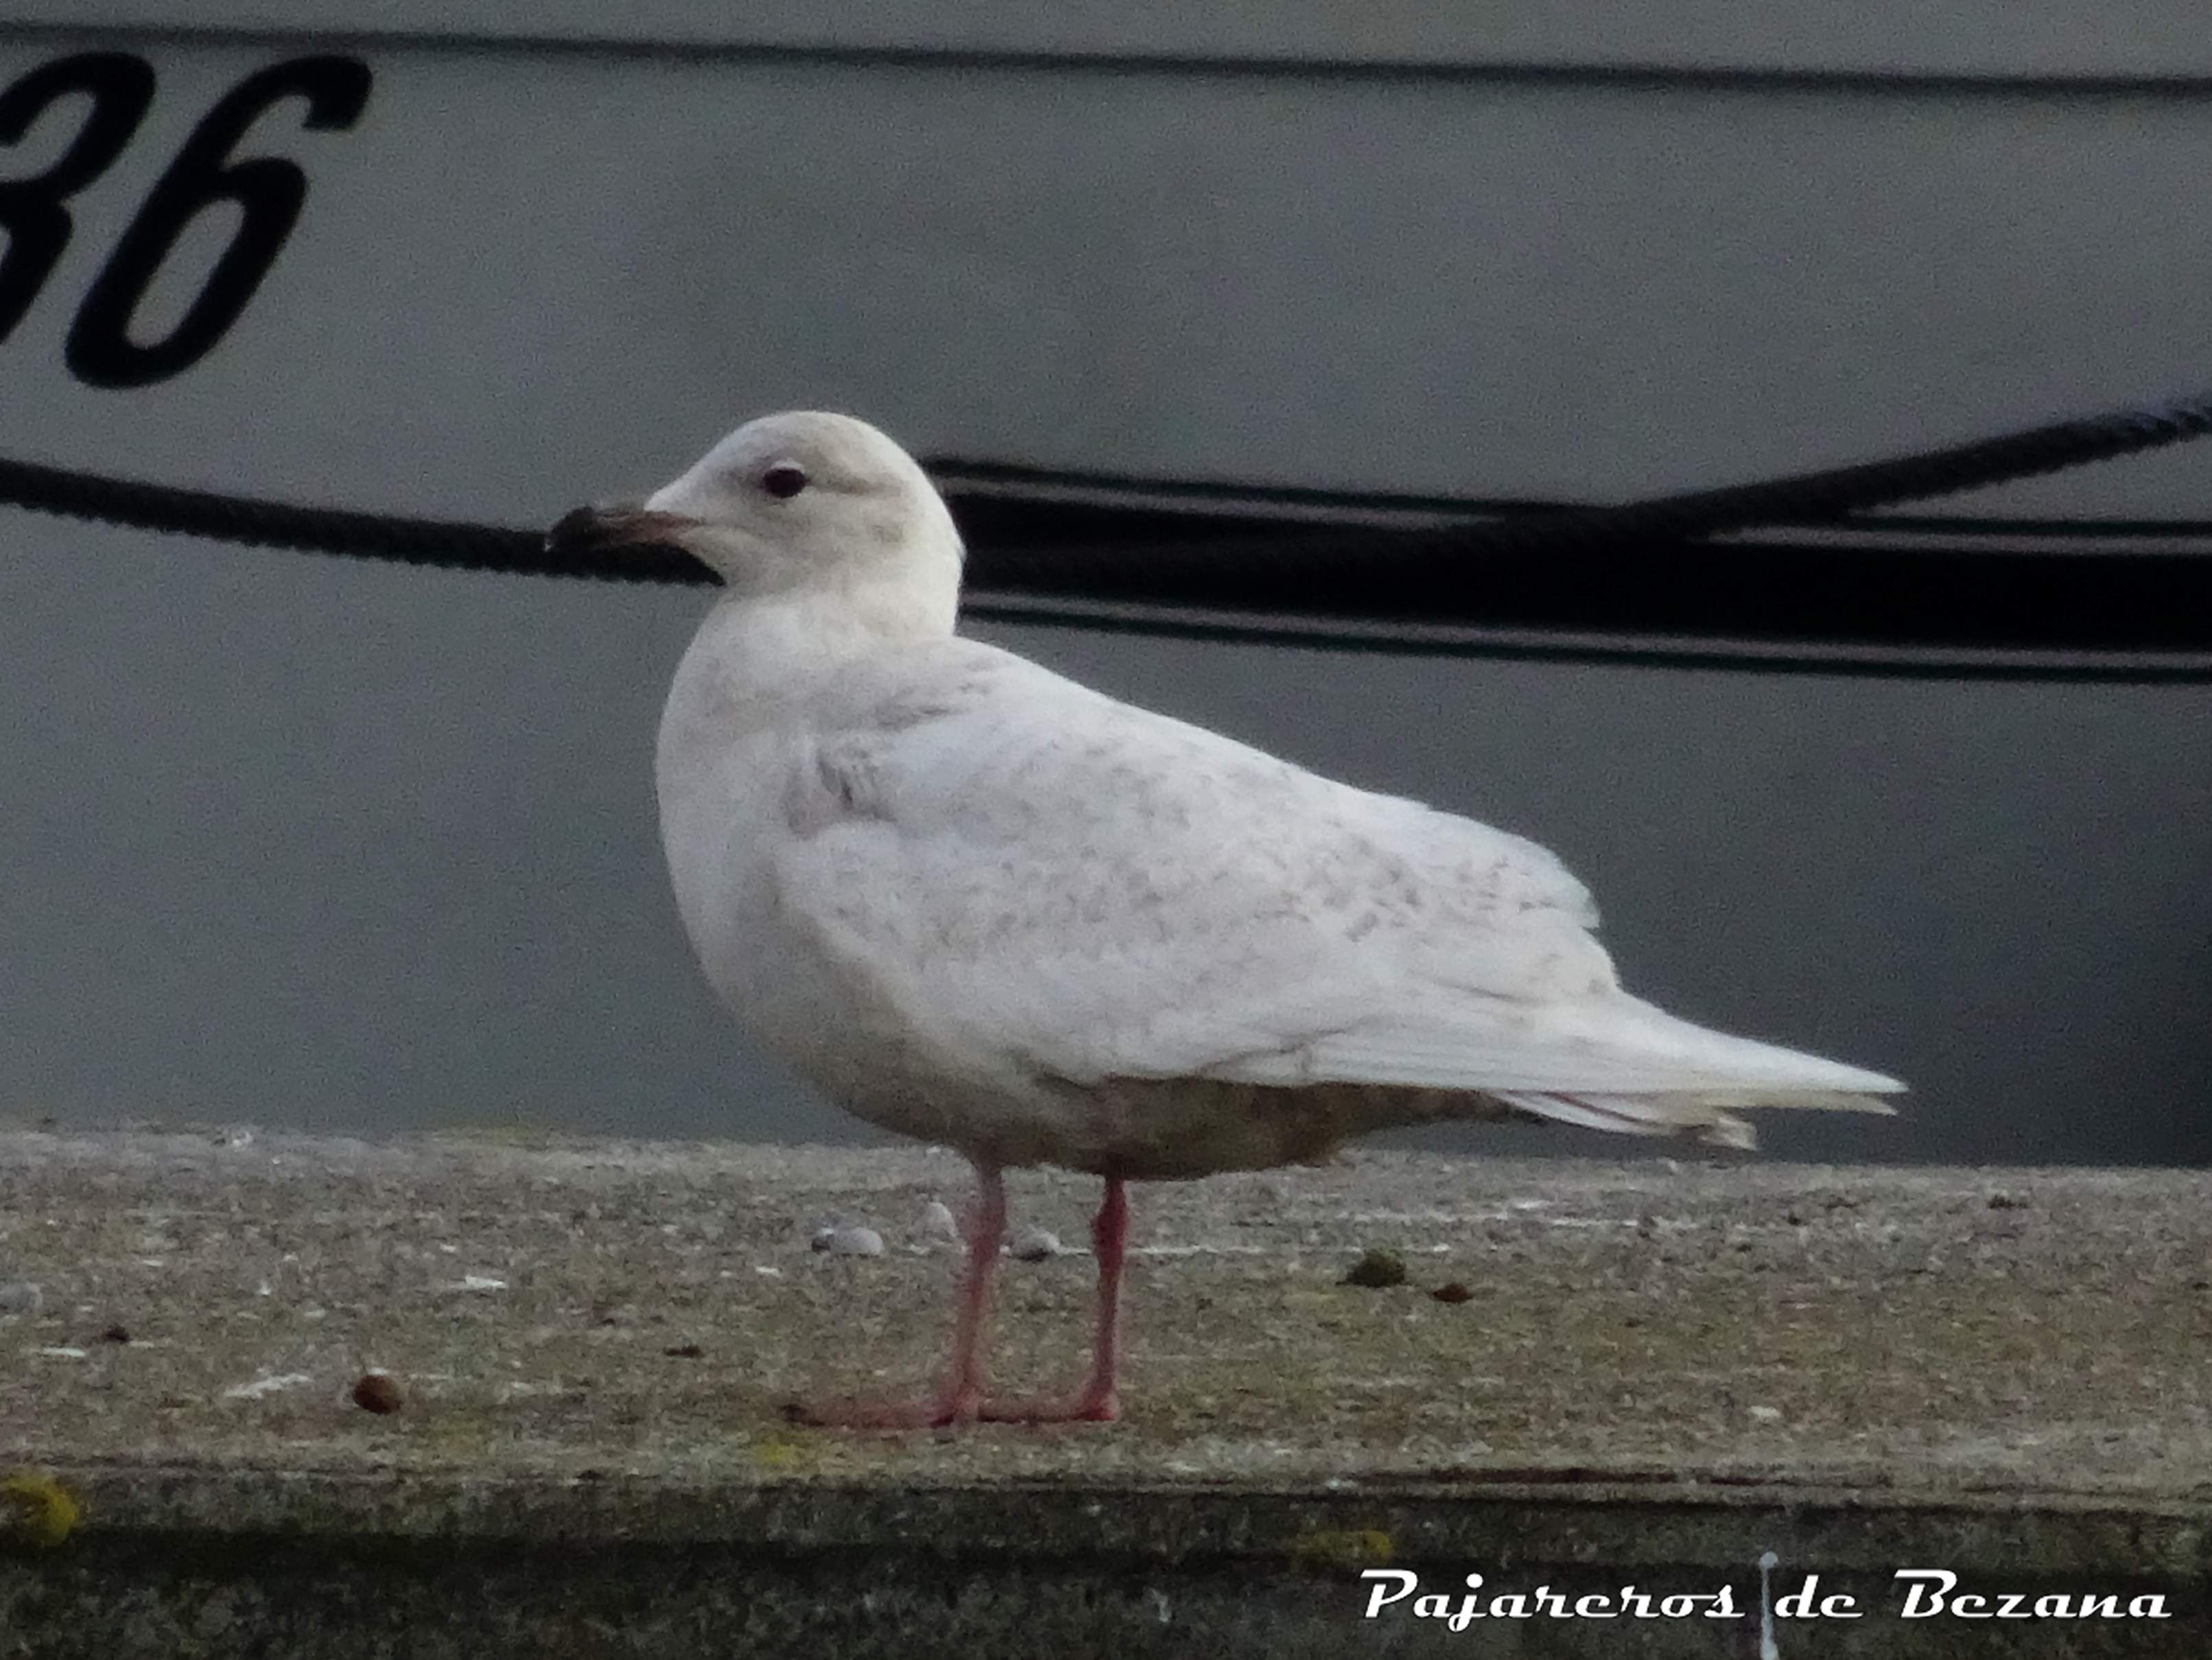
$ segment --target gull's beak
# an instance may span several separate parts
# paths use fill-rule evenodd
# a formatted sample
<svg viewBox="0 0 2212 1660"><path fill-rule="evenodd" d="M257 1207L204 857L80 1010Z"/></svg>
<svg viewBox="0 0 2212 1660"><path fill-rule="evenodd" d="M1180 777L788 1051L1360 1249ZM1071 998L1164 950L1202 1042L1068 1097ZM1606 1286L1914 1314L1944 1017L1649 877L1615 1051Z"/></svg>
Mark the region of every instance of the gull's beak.
<svg viewBox="0 0 2212 1660"><path fill-rule="evenodd" d="M683 515L648 510L636 503L605 503L579 508L562 516L550 530L544 541L548 552L572 556L646 550L685 553L682 536L695 522Z"/></svg>

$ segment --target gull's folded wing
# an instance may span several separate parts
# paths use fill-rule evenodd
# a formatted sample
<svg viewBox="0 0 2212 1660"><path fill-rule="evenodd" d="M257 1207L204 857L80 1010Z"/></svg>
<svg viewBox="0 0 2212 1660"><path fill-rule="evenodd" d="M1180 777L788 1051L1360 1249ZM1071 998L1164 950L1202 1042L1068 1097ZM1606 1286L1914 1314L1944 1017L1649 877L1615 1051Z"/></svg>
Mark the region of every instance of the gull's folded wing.
<svg viewBox="0 0 2212 1660"><path fill-rule="evenodd" d="M1756 1104L1844 1105L1898 1085L1877 1074L1695 1027L1620 992L1586 891L1540 847L1474 822L1336 784L1212 733L1113 702L987 646L956 640L896 665L896 694L852 688L853 708L813 721L810 749L793 762L793 838L777 858L779 899L837 964L951 1050L1074 1081L1195 1075L1269 1085L1355 1082L1493 1094L1555 1117L1618 1116L1618 1108L1563 1098L1668 1096L1685 1110Z"/></svg>

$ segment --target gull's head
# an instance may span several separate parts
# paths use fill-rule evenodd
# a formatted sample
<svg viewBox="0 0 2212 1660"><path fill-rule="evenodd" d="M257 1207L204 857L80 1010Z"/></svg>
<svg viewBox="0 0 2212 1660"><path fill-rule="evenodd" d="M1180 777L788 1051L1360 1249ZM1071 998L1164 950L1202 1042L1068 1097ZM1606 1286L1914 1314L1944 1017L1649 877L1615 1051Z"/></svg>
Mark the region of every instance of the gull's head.
<svg viewBox="0 0 2212 1660"><path fill-rule="evenodd" d="M950 512L921 466L895 442L867 423L835 413L801 411L762 417L733 430L683 474L638 505L580 508L562 519L547 538L555 550L604 551L628 547L675 547L709 567L737 599L809 593L897 604L921 622L950 629L957 601L962 549Z"/></svg>

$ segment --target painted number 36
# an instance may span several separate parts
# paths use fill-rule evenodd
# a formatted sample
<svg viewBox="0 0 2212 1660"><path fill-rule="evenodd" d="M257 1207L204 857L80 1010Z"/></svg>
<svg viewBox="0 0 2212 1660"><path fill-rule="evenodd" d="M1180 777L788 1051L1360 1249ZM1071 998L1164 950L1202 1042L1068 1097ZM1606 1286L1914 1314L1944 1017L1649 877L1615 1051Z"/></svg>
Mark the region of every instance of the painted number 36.
<svg viewBox="0 0 2212 1660"><path fill-rule="evenodd" d="M232 152L256 120L282 100L302 98L308 130L349 131L367 103L372 76L364 63L345 57L316 55L275 64L248 76L209 109L149 192L84 295L66 337L65 362L78 380L100 387L137 387L168 379L194 364L218 343L243 311L289 238L304 204L307 180L296 163L273 156L233 159ZM88 52L44 64L0 91L0 144L17 145L55 102L75 93L90 100L76 132L57 161L35 176L0 180L0 226L8 238L0 262L0 343L7 340L33 304L67 247L74 227L66 202L100 177L117 160L143 119L155 94L155 72L143 59L120 52ZM182 317L162 339L143 342L130 337L130 325L161 264L198 215L223 203L239 210L234 234Z"/></svg>

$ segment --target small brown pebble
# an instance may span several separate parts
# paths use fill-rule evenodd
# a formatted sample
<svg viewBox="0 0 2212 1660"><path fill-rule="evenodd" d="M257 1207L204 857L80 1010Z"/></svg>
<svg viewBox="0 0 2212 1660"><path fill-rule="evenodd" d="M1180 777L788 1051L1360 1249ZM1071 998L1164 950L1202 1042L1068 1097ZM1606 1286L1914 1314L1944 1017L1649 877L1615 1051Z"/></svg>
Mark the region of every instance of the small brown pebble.
<svg viewBox="0 0 2212 1660"><path fill-rule="evenodd" d="M696 1359L703 1358L705 1351L697 1342L687 1342L681 1345L666 1347L663 1353L671 1358Z"/></svg>
<svg viewBox="0 0 2212 1660"><path fill-rule="evenodd" d="M113 1324L106 1329L100 1335L100 1341L117 1344L128 1344L132 1339L129 1329L119 1324Z"/></svg>
<svg viewBox="0 0 2212 1660"><path fill-rule="evenodd" d="M1401 1259L1391 1252L1370 1249L1349 1270L1340 1283L1367 1288L1390 1288L1404 1284L1407 1278L1406 1268Z"/></svg>
<svg viewBox="0 0 2212 1660"><path fill-rule="evenodd" d="M1435 1289L1431 1294L1434 1300L1449 1304L1460 1304L1474 1300L1474 1293L1462 1282L1453 1281Z"/></svg>
<svg viewBox="0 0 2212 1660"><path fill-rule="evenodd" d="M361 1408L376 1414L387 1414L399 1410L406 1402L406 1389L398 1379L383 1371L372 1371L357 1379L351 1391L351 1399Z"/></svg>

